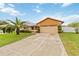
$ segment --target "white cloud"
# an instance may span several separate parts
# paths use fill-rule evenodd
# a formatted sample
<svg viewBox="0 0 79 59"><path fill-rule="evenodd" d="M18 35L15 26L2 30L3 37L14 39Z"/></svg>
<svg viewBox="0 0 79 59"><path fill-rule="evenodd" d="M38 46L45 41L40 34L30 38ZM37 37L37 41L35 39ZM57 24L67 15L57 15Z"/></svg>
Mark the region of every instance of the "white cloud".
<svg viewBox="0 0 79 59"><path fill-rule="evenodd" d="M20 15L22 14L18 11L10 7L6 7L8 8L4 8L0 9L0 12L6 13L14 16L19 15Z"/></svg>
<svg viewBox="0 0 79 59"><path fill-rule="evenodd" d="M9 6L6 6L6 4L0 4L0 12L9 14L9 15L12 15L12 16L23 15L21 12L15 9L13 4L8 4ZM6 7L5 6L6 6Z"/></svg>
<svg viewBox="0 0 79 59"><path fill-rule="evenodd" d="M41 13L41 10L37 9L34 9L32 10L38 13Z"/></svg>
<svg viewBox="0 0 79 59"><path fill-rule="evenodd" d="M0 8L2 8L6 5L4 3L0 3Z"/></svg>
<svg viewBox="0 0 79 59"><path fill-rule="evenodd" d="M61 4L59 3L52 3L55 5Z"/></svg>
<svg viewBox="0 0 79 59"><path fill-rule="evenodd" d="M65 7L70 6L72 3L64 3L60 6Z"/></svg>
<svg viewBox="0 0 79 59"><path fill-rule="evenodd" d="M7 4L11 7L16 7L12 4Z"/></svg>
<svg viewBox="0 0 79 59"><path fill-rule="evenodd" d="M43 5L45 3L39 3L39 5Z"/></svg>
<svg viewBox="0 0 79 59"><path fill-rule="evenodd" d="M37 5L36 8L39 8L39 5Z"/></svg>
<svg viewBox="0 0 79 59"><path fill-rule="evenodd" d="M33 10L34 11L37 13L41 13L40 6L40 4L36 6L35 7Z"/></svg>
<svg viewBox="0 0 79 59"><path fill-rule="evenodd" d="M74 15L70 15L62 17L63 21L64 19L64 24L67 24L73 22L79 22L79 15L77 14L72 14Z"/></svg>

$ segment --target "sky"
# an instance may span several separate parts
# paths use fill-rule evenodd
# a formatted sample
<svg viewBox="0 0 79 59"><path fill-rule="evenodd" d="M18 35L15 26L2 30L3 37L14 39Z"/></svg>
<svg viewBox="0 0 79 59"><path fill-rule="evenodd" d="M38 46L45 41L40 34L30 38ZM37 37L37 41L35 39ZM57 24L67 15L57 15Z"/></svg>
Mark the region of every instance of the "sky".
<svg viewBox="0 0 79 59"><path fill-rule="evenodd" d="M45 19L47 17L53 18L64 21L64 24L66 24L76 21L78 22L79 20L79 3L0 3L0 20L5 20L10 19L11 20L15 20L15 17L19 17L18 18L23 20L24 21L28 21L34 23L36 23L40 21L41 20Z"/></svg>

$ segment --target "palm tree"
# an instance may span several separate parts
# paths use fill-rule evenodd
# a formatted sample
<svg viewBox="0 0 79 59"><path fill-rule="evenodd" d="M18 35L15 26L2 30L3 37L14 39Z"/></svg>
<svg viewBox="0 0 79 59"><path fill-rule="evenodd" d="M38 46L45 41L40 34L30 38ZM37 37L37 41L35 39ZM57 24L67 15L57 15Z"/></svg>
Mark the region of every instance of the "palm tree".
<svg viewBox="0 0 79 59"><path fill-rule="evenodd" d="M78 30L79 27L79 22L73 22L67 25L75 28L75 31L77 35L78 33L79 28Z"/></svg>
<svg viewBox="0 0 79 59"><path fill-rule="evenodd" d="M15 26L16 30L16 34L19 35L20 34L20 30L21 26L26 22L22 21L16 17L16 21L8 20L9 21Z"/></svg>

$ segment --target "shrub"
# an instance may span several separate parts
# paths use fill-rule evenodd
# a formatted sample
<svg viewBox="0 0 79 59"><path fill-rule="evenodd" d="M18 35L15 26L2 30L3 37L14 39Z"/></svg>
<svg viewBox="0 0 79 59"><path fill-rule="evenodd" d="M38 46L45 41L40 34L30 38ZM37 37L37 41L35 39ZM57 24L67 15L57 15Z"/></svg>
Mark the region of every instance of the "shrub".
<svg viewBox="0 0 79 59"><path fill-rule="evenodd" d="M60 26L58 26L58 33L62 33L63 31L62 32L62 27Z"/></svg>
<svg viewBox="0 0 79 59"><path fill-rule="evenodd" d="M77 34L79 33L78 31L78 28L75 28L76 35Z"/></svg>
<svg viewBox="0 0 79 59"><path fill-rule="evenodd" d="M26 30L20 30L20 32L27 33L32 33L32 31Z"/></svg>
<svg viewBox="0 0 79 59"><path fill-rule="evenodd" d="M6 31L7 33L11 33L11 32L15 31L15 28L11 27L7 27Z"/></svg>

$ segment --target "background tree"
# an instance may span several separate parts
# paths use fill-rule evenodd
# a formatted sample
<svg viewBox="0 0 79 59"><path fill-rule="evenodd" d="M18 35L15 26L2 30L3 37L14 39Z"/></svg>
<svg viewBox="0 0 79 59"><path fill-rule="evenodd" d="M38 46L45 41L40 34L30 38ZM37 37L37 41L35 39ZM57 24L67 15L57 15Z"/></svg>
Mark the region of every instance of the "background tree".
<svg viewBox="0 0 79 59"><path fill-rule="evenodd" d="M16 34L19 35L20 33L20 28L24 25L22 24L26 22L22 21L16 17L16 20L15 21L9 20L8 21L10 22L15 26L16 30Z"/></svg>
<svg viewBox="0 0 79 59"><path fill-rule="evenodd" d="M5 32L9 33L13 31L14 31L15 27L7 22L8 21L0 21L0 30L3 30L3 33L7 33Z"/></svg>
<svg viewBox="0 0 79 59"><path fill-rule="evenodd" d="M6 32L6 28L8 24L8 22L4 21L0 21L0 29L4 31L2 32L5 33Z"/></svg>
<svg viewBox="0 0 79 59"><path fill-rule="evenodd" d="M6 31L7 33L11 33L11 32L15 31L15 27L12 25L10 24L6 26Z"/></svg>
<svg viewBox="0 0 79 59"><path fill-rule="evenodd" d="M76 28L75 29L76 34L78 34L79 32L79 22L73 22L69 24L68 25L68 26Z"/></svg>

